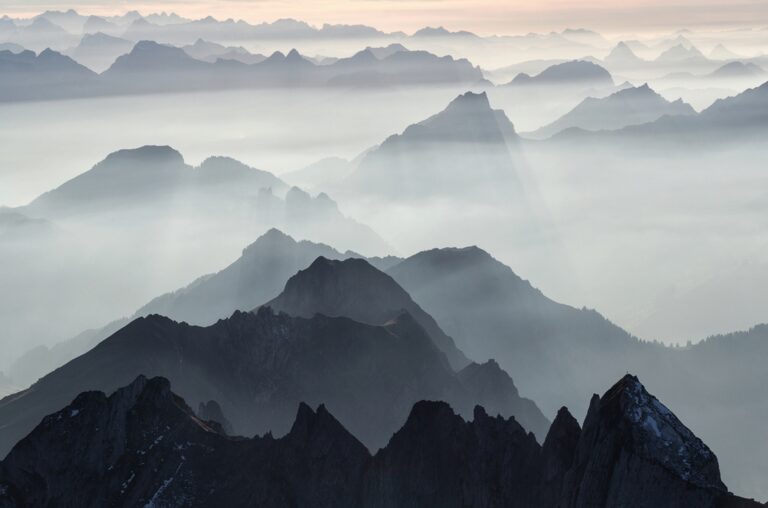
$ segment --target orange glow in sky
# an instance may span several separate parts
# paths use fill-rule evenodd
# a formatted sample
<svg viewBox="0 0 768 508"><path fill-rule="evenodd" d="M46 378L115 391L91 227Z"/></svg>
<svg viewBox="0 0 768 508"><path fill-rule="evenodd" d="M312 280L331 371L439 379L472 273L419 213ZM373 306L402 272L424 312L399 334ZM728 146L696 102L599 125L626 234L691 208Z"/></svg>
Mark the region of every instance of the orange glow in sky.
<svg viewBox="0 0 768 508"><path fill-rule="evenodd" d="M221 19L232 18L255 22L267 21L289 17L303 20L318 25L325 23L360 23L391 31L397 30L410 31L429 25L442 25L450 29L464 29L483 34L504 34L534 31L558 30L568 27L583 27L606 31L647 31L705 27L768 27L768 1L762 0L463 0L161 0L73 0L69 2L58 0L1 0L0 15L29 16L45 10L74 8L82 13L104 15L120 14L134 9L143 13L172 11L184 16L198 18L210 15Z"/></svg>

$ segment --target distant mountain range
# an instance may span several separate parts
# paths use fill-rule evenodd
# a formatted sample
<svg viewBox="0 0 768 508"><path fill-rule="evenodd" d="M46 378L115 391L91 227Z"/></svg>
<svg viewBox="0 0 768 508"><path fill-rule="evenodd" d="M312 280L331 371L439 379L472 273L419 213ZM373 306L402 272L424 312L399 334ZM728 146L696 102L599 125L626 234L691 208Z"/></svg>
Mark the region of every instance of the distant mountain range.
<svg viewBox="0 0 768 508"><path fill-rule="evenodd" d="M409 51L401 46L364 50L348 58L342 58L325 65L316 64L293 50L286 54L277 51L266 58L230 49L218 54L209 47L200 54L202 59L193 58L189 53L196 54L194 47L184 49L146 40L136 43L129 52L117 56L117 51L125 49L126 41L102 34L86 36L70 54L84 56L90 64L101 68L108 59L115 60L105 71L97 75L83 66L52 50L46 50L37 55L27 51L17 55L7 50L0 52L0 101L5 101L130 94L173 92L188 90L248 89L274 86L297 87L337 86L373 87L397 85L452 84L476 85L484 81L481 71L465 59L455 59L449 56L439 57L425 51Z"/></svg>
<svg viewBox="0 0 768 508"><path fill-rule="evenodd" d="M624 89L604 98L587 98L575 108L556 121L533 132L523 135L535 139L544 139L567 129L576 128L590 131L609 130L615 130L631 125L636 125L651 122L663 116L693 115L697 112L688 104L680 100L669 102L646 84L642 86Z"/></svg>
<svg viewBox="0 0 768 508"><path fill-rule="evenodd" d="M88 93L93 90L97 76L94 72L68 57L54 51L47 49L36 55L33 51L25 50L17 53L7 49L0 51L0 101L9 101L27 98L42 97L52 99L69 97L73 94Z"/></svg>
<svg viewBox="0 0 768 508"><path fill-rule="evenodd" d="M113 36L101 32L91 33L83 36L78 45L65 53L79 63L84 65L96 72L102 72L111 66L118 57L131 51L134 45L133 42L122 38Z"/></svg>
<svg viewBox="0 0 768 508"><path fill-rule="evenodd" d="M601 397L593 396L583 429L564 407L559 413L542 446L513 419L496 418L477 405L471 421L463 419L445 402L421 401L414 404L405 422L382 449L372 455L330 407L301 404L285 437L227 437L220 422L196 415L165 379L140 377L109 396L96 390L79 394L71 403L48 416L0 462L1 506L72 504L87 506L163 506L193 499L195 506L246 506L314 508L374 507L391 508L438 506L448 508L511 506L533 508L597 506L652 507L750 508L762 505L730 494L720 478L716 455L633 377L625 376Z"/></svg>
<svg viewBox="0 0 768 508"><path fill-rule="evenodd" d="M629 126L613 131L590 132L580 129L571 129L554 138L564 142L595 143L621 138L627 142L669 147L678 146L689 146L685 143L702 144L720 144L732 142L746 143L757 142L764 136L768 120L768 82L731 97L717 100L714 104L695 115L687 115L663 116L654 121L639 125Z"/></svg>
<svg viewBox="0 0 768 508"><path fill-rule="evenodd" d="M386 244L372 230L344 216L336 203L325 194L311 195L296 187L291 187L271 173L253 168L227 157L210 157L194 168L186 164L181 154L168 146L145 146L115 152L86 172L43 194L18 211L32 217L54 220L103 221L110 217L139 215L149 219L184 217L189 221L198 216L200 225L216 217L236 225L244 221L252 224L257 221L301 233L313 232L337 243L341 238L355 238L355 246L364 251L386 250Z"/></svg>

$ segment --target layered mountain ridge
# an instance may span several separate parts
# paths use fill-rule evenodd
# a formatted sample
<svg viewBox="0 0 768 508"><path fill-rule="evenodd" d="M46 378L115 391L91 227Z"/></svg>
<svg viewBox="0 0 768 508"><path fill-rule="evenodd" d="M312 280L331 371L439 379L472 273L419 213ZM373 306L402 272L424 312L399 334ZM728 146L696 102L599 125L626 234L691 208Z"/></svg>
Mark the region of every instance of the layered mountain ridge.
<svg viewBox="0 0 768 508"><path fill-rule="evenodd" d="M325 403L369 446L380 446L409 405L420 399L448 400L466 414L480 400L498 414L515 415L533 432L542 437L549 423L533 402L520 397L512 380L492 362L467 367L470 371L456 373L439 347L453 346L450 338L443 334L432 319L418 307L394 281L361 260L349 260L340 265L335 277L354 283L345 289L347 301L364 300L369 287L353 280L362 262L373 292L397 296L390 300L381 300L373 315L351 314L376 324L366 324L344 317L327 317L312 310L316 303L300 310L286 305L291 312L308 314L310 318L292 317L263 306L254 313L239 312L208 327L196 327L154 315L134 320L86 353L39 380L27 390L0 401L0 420L5 427L2 444L7 450L45 412L85 389L111 390L137 374L161 375L170 379L185 398L194 404L217 400L236 432L285 432L290 418L286 412L297 401ZM285 295L274 300L277 306L291 301L292 285L318 279L316 272L330 263L323 258L286 286ZM342 305L323 309L335 315L355 309ZM486 378L503 381L497 384L482 381Z"/></svg>
<svg viewBox="0 0 768 508"><path fill-rule="evenodd" d="M602 397L594 396L583 428L562 408L542 447L513 419L489 416L481 406L475 407L472 421L464 420L445 402L417 401L401 428L374 456L321 404L316 411L301 402L289 432L279 440L269 435L249 439L225 436L217 423L199 419L171 390L168 380L141 376L108 397L102 392L83 392L67 407L48 416L0 462L0 506L45 505L54 501L70 505L77 495L79 506L193 505L198 506L337 507L356 506L390 508L441 506L446 508L500 506L577 508L583 506L752 508L759 504L731 495L720 481L716 457L632 376L624 377ZM663 462L646 450L653 449L672 431L686 452ZM649 435L646 412L660 419ZM39 460L36 449L48 449L47 459Z"/></svg>

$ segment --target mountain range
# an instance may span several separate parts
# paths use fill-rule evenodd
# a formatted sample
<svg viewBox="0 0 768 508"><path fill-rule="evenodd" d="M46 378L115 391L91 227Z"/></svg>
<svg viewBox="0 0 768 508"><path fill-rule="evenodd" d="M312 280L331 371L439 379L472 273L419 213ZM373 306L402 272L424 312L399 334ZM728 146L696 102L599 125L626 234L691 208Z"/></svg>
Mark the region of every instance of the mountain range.
<svg viewBox="0 0 768 508"><path fill-rule="evenodd" d="M297 241L279 230L272 228L243 250L240 257L221 271L201 276L182 288L161 295L144 304L128 318L117 319L102 327L84 331L76 336L59 342L51 347L39 346L30 350L14 362L7 372L19 386L29 386L41 377L86 352L136 318L156 314L165 316L177 321L199 326L209 326L229 316L236 310L247 311L275 298L281 293L288 279L320 257L327 259L344 259L361 256L351 251L341 252L327 245L304 240ZM379 258L369 257L367 261L380 269L384 270L401 260L394 257Z"/></svg>
<svg viewBox="0 0 768 508"><path fill-rule="evenodd" d="M453 84L475 85L485 82L481 71L467 60L446 56L440 57L425 51L408 51L403 46L394 51L365 49L352 56L323 65L317 64L293 50L286 54L277 51L264 58L236 51L234 56L225 57L231 49L212 58L210 50L200 61L189 54L192 50L147 40L133 44L109 35L86 35L70 55L83 55L90 64L102 69L106 60L113 59L113 63L99 75L49 48L37 55L29 51L17 55L7 51L0 53L0 69L3 79L0 89L0 101L84 97L126 94L160 93L196 90L251 89L276 86L299 87L374 87L398 85ZM133 45L129 52L117 56L116 52L125 48L127 44Z"/></svg>
<svg viewBox="0 0 768 508"><path fill-rule="evenodd" d="M86 66L96 72L102 72L111 66L118 57L131 51L134 45L133 42L122 38L113 36L100 32L85 34L81 39L79 44L65 53L79 63Z"/></svg>
<svg viewBox="0 0 768 508"><path fill-rule="evenodd" d="M648 378L655 391L671 401L719 453L727 479L743 491L760 492L759 479L765 470L759 458L768 451L760 445L761 426L754 424L768 417L768 406L761 402L760 391L768 380L759 364L765 353L767 327L710 339L684 349L669 348L635 338L593 310L578 309L552 301L510 269L479 248L434 249L403 259L371 259L389 278L361 260L339 263L330 260L361 257L353 253L341 253L325 245L296 241L273 230L245 249L241 258L220 273L202 277L184 289L159 297L138 311L135 317L159 313L207 327L238 309L247 310L266 302L287 312L311 318L317 313L347 317L378 326L406 308L445 354L458 349L471 360L487 366L478 372L471 364L458 374L464 384L472 382L476 394L484 391L483 386L504 386L505 371L511 373L518 388L542 408L544 415L553 415L562 404L574 408L586 403L585 396L630 369ZM28 371L30 365L48 365L50 370L85 352L130 322L122 319L104 329L84 335L46 351L33 351L10 372L14 382L22 386L33 379L20 380L15 373ZM324 257L288 283L284 283L292 274L309 266L318 256ZM745 417L733 420L733 411ZM510 386L501 393L515 393ZM317 270L318 277L305 277ZM706 381L698 373L707 371ZM278 295L283 284L287 291Z"/></svg>
<svg viewBox="0 0 768 508"><path fill-rule="evenodd" d="M762 458L768 451L763 445L759 423L768 417L768 405L759 394L768 379L762 366L768 347L768 326L759 326L749 331L714 337L681 349L637 339L593 310L575 308L554 302L487 253L477 248L425 250L386 270L440 325L470 359L477 361L492 358L513 375L516 385L550 416L562 405L577 407L585 402L584 394L593 392L629 370L643 376L655 392L676 407L678 411L719 454L728 481L742 491L765 493L760 480L767 473Z"/></svg>
<svg viewBox="0 0 768 508"><path fill-rule="evenodd" d="M697 112L688 104L679 99L672 102L668 101L645 84L644 86L623 89L607 97L601 98L587 98L572 110L556 121L532 132L523 135L534 139L544 139L570 128L574 128L591 131L608 130L616 130L631 125L643 124L654 121L663 116L693 115Z"/></svg>
<svg viewBox="0 0 768 508"><path fill-rule="evenodd" d="M195 404L216 399L237 432L249 434L271 430L279 434L288 429L291 411L299 401L328 404L346 425L370 447L381 446L413 403L422 399L447 400L465 414L480 400L496 412L515 416L529 430L542 437L549 423L533 402L520 397L510 377L494 362L470 365L436 323L393 280L358 258L338 263L320 258L288 281L282 294L267 304L288 309L292 316L263 305L253 313L238 311L208 327L192 326L155 315L136 319L82 355L40 379L28 389L0 401L1 449L6 450L48 411L86 389L112 390L139 374L167 376L186 399Z"/></svg>
<svg viewBox="0 0 768 508"><path fill-rule="evenodd" d="M120 150L111 154L88 171L43 194L17 211L35 218L49 218L54 221L103 222L112 217L137 217L143 220L156 220L160 217L192 219L198 217L197 227L203 227L214 218L225 220L234 228L237 224L249 224L248 230L256 223L278 226L305 236L312 234L339 244L351 239L353 247L366 252L387 250L385 242L366 226L346 217L339 211L337 203L323 193L313 196L296 187L291 187L271 173L253 168L227 157L209 157L196 167L186 164L181 154L168 146L145 146L135 149Z"/></svg>
<svg viewBox="0 0 768 508"><path fill-rule="evenodd" d="M551 139L568 143L577 142L582 148L589 143L601 143L615 141L621 139L624 144L631 143L648 147L669 149L690 144L701 146L720 146L733 143L745 144L758 143L764 135L768 113L768 82L730 97L716 100L712 105L695 115L665 115L653 121L637 125L632 125L613 131L588 132L582 129L570 129Z"/></svg>
<svg viewBox="0 0 768 508"><path fill-rule="evenodd" d="M762 505L730 494L720 478L717 457L633 376L625 376L601 397L594 395L582 429L565 407L559 413L542 446L513 419L495 417L476 405L471 422L462 418L445 402L421 401L414 404L403 425L374 456L345 427L332 409L300 403L289 432L283 437L238 438L226 435L220 422L201 419L172 389L167 379L139 377L110 396L98 391L83 392L61 410L50 414L0 462L0 507L52 504L91 506L163 506L168 505L298 507L458 507L517 506L534 508L600 506L649 507L756 508ZM41 448L47 451L44 460L37 453Z"/></svg>

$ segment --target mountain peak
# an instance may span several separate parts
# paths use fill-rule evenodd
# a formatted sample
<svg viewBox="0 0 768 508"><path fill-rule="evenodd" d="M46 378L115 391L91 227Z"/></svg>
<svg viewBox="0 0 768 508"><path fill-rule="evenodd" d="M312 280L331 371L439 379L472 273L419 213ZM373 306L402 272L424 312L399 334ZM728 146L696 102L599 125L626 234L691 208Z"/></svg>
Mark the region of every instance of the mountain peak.
<svg viewBox="0 0 768 508"><path fill-rule="evenodd" d="M459 110L463 112L469 110L475 111L480 110L484 110L491 111L490 103L486 92L476 93L469 91L458 96L449 103L445 111L454 110Z"/></svg>
<svg viewBox="0 0 768 508"><path fill-rule="evenodd" d="M138 164L150 162L154 164L184 164L184 159L180 152L167 145L147 145L132 149L124 149L110 153L102 163L134 163Z"/></svg>
<svg viewBox="0 0 768 508"><path fill-rule="evenodd" d="M605 425L622 429L631 436L628 441L640 455L662 465L673 472L680 478L701 487L723 489L717 459L710 449L684 425L679 420L668 408L648 392L637 377L627 373L600 398L598 406L599 417ZM594 408L590 406L590 413L594 413Z"/></svg>
<svg viewBox="0 0 768 508"><path fill-rule="evenodd" d="M444 353L454 368L464 367L468 362L464 356L456 347L452 339L443 332L433 318L414 302L405 290L388 275L380 271L363 259L353 258L342 260L331 260L323 256L318 256L307 269L301 270L288 280L282 293L265 305L294 316L309 317L319 314L331 317L342 316L367 324L383 325L395 320L394 326L407 326L406 322L396 322L403 311L407 311L418 324L430 344L426 347L436 347Z"/></svg>
<svg viewBox="0 0 768 508"><path fill-rule="evenodd" d="M469 91L458 96L450 102L444 110L417 124L408 127L400 137L406 137L415 134L429 138L435 138L443 142L457 141L504 145L508 142L514 142L517 138L514 127L503 111L492 109L486 92L476 93ZM430 128L428 132L424 132L424 127Z"/></svg>

